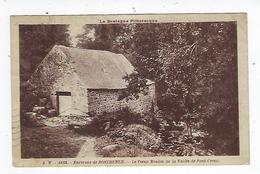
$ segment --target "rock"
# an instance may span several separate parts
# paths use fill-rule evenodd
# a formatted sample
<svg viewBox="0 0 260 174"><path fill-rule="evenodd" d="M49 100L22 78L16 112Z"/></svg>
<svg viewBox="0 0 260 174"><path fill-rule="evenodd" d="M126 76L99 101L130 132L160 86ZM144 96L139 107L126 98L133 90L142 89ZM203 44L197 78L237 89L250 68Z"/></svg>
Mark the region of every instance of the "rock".
<svg viewBox="0 0 260 174"><path fill-rule="evenodd" d="M69 127L71 127L75 130L81 130L82 128L82 126L76 125L69 125Z"/></svg>
<svg viewBox="0 0 260 174"><path fill-rule="evenodd" d="M39 114L45 114L46 112L46 108L41 106L34 106L32 111Z"/></svg>
<svg viewBox="0 0 260 174"><path fill-rule="evenodd" d="M48 111L47 115L48 113L48 117L52 117L57 116L57 113L55 109L52 109L48 110Z"/></svg>
<svg viewBox="0 0 260 174"><path fill-rule="evenodd" d="M52 106L51 102L47 102L45 106L47 110L48 109L51 109L52 107Z"/></svg>
<svg viewBox="0 0 260 174"><path fill-rule="evenodd" d="M104 122L104 131L107 132L110 128L110 122L106 122L105 124Z"/></svg>
<svg viewBox="0 0 260 174"><path fill-rule="evenodd" d="M144 125L134 124L130 124L132 125L128 125L125 130L124 137L125 141L129 143L130 142L140 146L144 148L145 149L149 149L149 147L160 144L162 140L161 139L152 129Z"/></svg>
<svg viewBox="0 0 260 174"><path fill-rule="evenodd" d="M41 119L46 119L47 117L43 115L39 115L37 116Z"/></svg>
<svg viewBox="0 0 260 174"><path fill-rule="evenodd" d="M47 104L48 100L47 98L40 98L38 102L39 106L45 106Z"/></svg>
<svg viewBox="0 0 260 174"><path fill-rule="evenodd" d="M108 153L113 152L119 149L120 149L121 146L117 144L111 144L113 145L109 145L102 148L102 150L104 153Z"/></svg>
<svg viewBox="0 0 260 174"><path fill-rule="evenodd" d="M41 120L40 118L39 120L39 115L37 113L31 112L26 112L25 115L25 119L27 124L31 126L35 126L37 127L42 126L44 125L42 121Z"/></svg>
<svg viewBox="0 0 260 174"><path fill-rule="evenodd" d="M89 130L93 129L92 125L91 124L84 121L69 121L68 126L69 129L72 129L77 132L89 132L90 134Z"/></svg>
<svg viewBox="0 0 260 174"><path fill-rule="evenodd" d="M26 112L24 115L26 119L29 118L38 116L37 115L37 114L33 112Z"/></svg>
<svg viewBox="0 0 260 174"><path fill-rule="evenodd" d="M71 125L75 125L83 127L87 124L86 123L85 121L78 121L72 120L70 121L69 119L68 124Z"/></svg>

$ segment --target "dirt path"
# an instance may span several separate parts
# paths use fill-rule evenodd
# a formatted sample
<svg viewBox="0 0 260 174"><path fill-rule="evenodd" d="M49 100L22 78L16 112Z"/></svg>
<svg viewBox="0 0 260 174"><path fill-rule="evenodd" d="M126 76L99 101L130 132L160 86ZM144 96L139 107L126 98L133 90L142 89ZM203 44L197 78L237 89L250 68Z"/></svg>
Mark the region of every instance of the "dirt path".
<svg viewBox="0 0 260 174"><path fill-rule="evenodd" d="M91 157L95 157L97 156L94 149L95 144L96 140L96 138L91 136L79 136L81 137L74 138L75 141L80 141L84 142L80 148L76 156L76 157L80 158ZM63 125L67 126L68 123L72 121L70 117L69 118L65 117L51 117L53 118L46 119L44 123L46 125L50 127L65 126ZM73 141L73 137L72 140Z"/></svg>
<svg viewBox="0 0 260 174"><path fill-rule="evenodd" d="M97 153L96 155L94 147L95 146L96 138L94 137L90 137L90 136L88 137L84 137L85 141L85 142L82 146L80 150L77 155L77 158L94 157L97 157Z"/></svg>

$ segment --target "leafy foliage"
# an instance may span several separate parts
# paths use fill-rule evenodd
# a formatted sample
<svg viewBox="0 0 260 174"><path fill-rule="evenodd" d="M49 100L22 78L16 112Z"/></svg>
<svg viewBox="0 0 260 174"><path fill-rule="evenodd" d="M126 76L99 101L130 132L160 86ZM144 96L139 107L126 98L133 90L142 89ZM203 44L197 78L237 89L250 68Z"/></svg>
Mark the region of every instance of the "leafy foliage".
<svg viewBox="0 0 260 174"><path fill-rule="evenodd" d="M136 114L132 112L127 108L122 108L121 110L114 112L106 113L105 111L104 113L100 115L96 115L94 112L89 114L93 119L90 125L86 125L86 129L82 131L88 132L91 132L97 135L101 135L105 134L108 130L112 129L120 125L126 125L134 123L140 123L143 121L142 120L139 114Z"/></svg>
<svg viewBox="0 0 260 174"><path fill-rule="evenodd" d="M186 45L181 42L179 46L175 44L171 45L163 44L161 51L161 57L158 61L162 60L162 72L159 72L155 79L158 85L157 89L162 92L159 103L161 110L171 110L176 121L183 120L187 125L188 133L191 137L194 129L202 129L210 133L208 139L211 143L208 147L216 150L220 154L238 154L238 128L237 97L236 52L236 35L235 24L231 23L210 23L208 24L187 24L188 29L181 30L179 32L186 31L185 38ZM207 112L208 107L214 107L216 112ZM218 146L221 144L226 144L226 146ZM218 125L218 120L222 121ZM227 134L227 138L222 136ZM211 106L214 102L215 106ZM232 137L233 134L237 136Z"/></svg>
<svg viewBox="0 0 260 174"><path fill-rule="evenodd" d="M99 50L113 50L113 43L115 38L122 33L122 27L119 25L98 25L92 24L94 25L85 25L83 26L84 32L76 36L78 40L78 42L76 46L80 48L96 49ZM94 33L94 37L93 35L92 33Z"/></svg>
<svg viewBox="0 0 260 174"><path fill-rule="evenodd" d="M121 95L119 96L119 100L121 100L125 98L128 100L131 99L138 99L140 94L147 95L148 91L148 86L146 85L148 81L144 78L138 73L136 72L134 72L129 75L127 75L123 78L130 83L128 84L127 88L129 89L123 91Z"/></svg>
<svg viewBox="0 0 260 174"><path fill-rule="evenodd" d="M237 34L235 22L214 22L184 23L137 24L107 25L95 25L89 26L95 34L91 42L83 37L78 44L83 48L103 49L112 51L122 53L133 63L138 73L134 73L125 77L129 83L128 87L129 91L123 96L132 99L138 98L138 94L143 91L147 79L155 81L157 94L157 99L159 110L164 116L160 121L170 125L165 130L155 122L154 128L157 127L166 138L164 142L167 144L167 138L172 137L170 128L173 121L177 124L184 123L186 129L177 137L186 142L185 137L191 140L190 145L194 147L196 146L194 139L197 132L204 132L202 147L208 149L212 149L216 155L239 155L238 116L237 56ZM85 29L85 36L90 31Z"/></svg>
<svg viewBox="0 0 260 174"><path fill-rule="evenodd" d="M69 46L71 45L68 30L68 25L21 25L19 26L20 48L20 69L21 79L22 81L26 81L37 67L42 60L50 50L55 44L60 45Z"/></svg>
<svg viewBox="0 0 260 174"><path fill-rule="evenodd" d="M133 74L127 75L124 79L129 82L128 90L120 97L134 100L138 98L140 93L145 94L147 79L154 81L156 85L156 94L158 110L143 116L134 114L127 110L123 110L116 113L106 113L101 117L95 117L93 129L103 135L108 127L113 129L121 125L125 126L131 124L143 124L155 130L162 140L162 144L150 148L151 151L176 155L239 155L238 99L237 58L237 34L235 22L211 22L189 23L182 23L124 24L84 25L84 32L77 36L78 40L77 47L112 51L118 53L123 53L134 66L136 70ZM26 81L55 43L70 47L70 40L67 25L20 25L20 66L21 82ZM29 97L21 96L29 105L24 107L31 107L30 100L37 100L33 93ZM26 95L31 89L21 84L21 94Z"/></svg>

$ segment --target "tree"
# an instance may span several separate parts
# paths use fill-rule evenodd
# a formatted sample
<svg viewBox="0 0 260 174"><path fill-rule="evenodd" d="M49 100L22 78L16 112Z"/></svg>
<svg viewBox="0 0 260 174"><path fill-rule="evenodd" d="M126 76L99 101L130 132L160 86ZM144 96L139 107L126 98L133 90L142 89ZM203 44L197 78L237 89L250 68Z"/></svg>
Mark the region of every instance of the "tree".
<svg viewBox="0 0 260 174"><path fill-rule="evenodd" d="M42 60L54 45L60 45L69 46L71 45L69 35L68 25L20 25L19 27L20 45L20 69L21 79L22 81L26 81L34 71Z"/></svg>
<svg viewBox="0 0 260 174"><path fill-rule="evenodd" d="M119 25L103 25L87 24L83 26L84 32L76 36L78 40L77 44L76 46L80 48L90 49L103 50L116 51L113 46L116 39L122 32L123 26Z"/></svg>
<svg viewBox="0 0 260 174"><path fill-rule="evenodd" d="M209 132L210 136L207 137L208 147L216 150L216 154L238 154L238 95L237 91L236 32L236 24L232 22L226 23L186 23L137 25L136 29L132 38L134 47L131 49L136 58L135 68L144 78L153 79L156 83L156 88L159 93L158 102L159 108L169 115L169 117L177 122L181 120L185 121L189 130L189 133L192 137L192 129L200 129ZM139 83L143 81L129 78L129 89L144 87ZM139 90L132 90L134 97L134 93ZM224 147L219 144L225 144Z"/></svg>
<svg viewBox="0 0 260 174"><path fill-rule="evenodd" d="M78 46L85 48L102 49L123 53L132 63L136 69L134 73L124 78L129 82L128 91L123 97L127 97L133 99L138 98L139 93L145 91L146 78L155 81L159 108L164 114L166 120L178 122L183 121L187 124L189 137L196 131L201 130L208 133L204 144L209 148L214 149L216 154L238 154L239 150L238 127L238 108L237 71L236 22L214 22L184 23L127 24L121 25L116 24L108 25L96 25L88 27L95 30L95 36L93 40L85 39L89 32L89 28L85 29L85 34L79 35L81 39Z"/></svg>

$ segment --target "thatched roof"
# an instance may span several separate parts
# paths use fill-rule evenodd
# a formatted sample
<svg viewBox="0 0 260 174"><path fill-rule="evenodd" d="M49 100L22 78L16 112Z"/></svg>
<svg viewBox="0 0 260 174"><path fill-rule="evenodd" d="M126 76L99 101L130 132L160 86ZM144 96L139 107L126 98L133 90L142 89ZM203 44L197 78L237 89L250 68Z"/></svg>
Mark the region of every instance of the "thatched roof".
<svg viewBox="0 0 260 174"><path fill-rule="evenodd" d="M87 88L96 89L117 89L126 88L127 82L123 78L125 75L130 74L134 71L134 68L128 60L121 54L117 54L107 51L84 49L74 48L62 46L56 46L52 49L59 49L67 56L69 56L73 63L72 64L75 69L77 74L86 86Z"/></svg>

